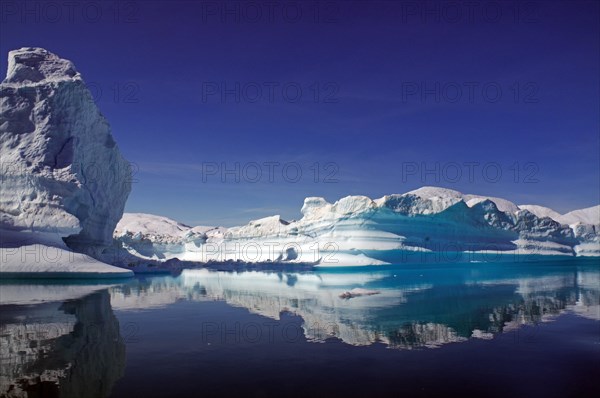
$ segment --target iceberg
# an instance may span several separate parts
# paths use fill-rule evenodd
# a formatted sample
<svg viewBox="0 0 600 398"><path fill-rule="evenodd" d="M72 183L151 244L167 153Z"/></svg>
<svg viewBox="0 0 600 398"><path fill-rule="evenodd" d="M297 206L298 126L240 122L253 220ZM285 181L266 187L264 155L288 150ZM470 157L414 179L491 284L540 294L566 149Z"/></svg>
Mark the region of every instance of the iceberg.
<svg viewBox="0 0 600 398"><path fill-rule="evenodd" d="M517 256L528 258L551 255L567 257L580 256L600 256L598 206L562 215L540 206L519 206L505 199L478 195L465 194L445 188L424 187L407 193L389 195L373 200L365 196L349 196L332 203L318 197L306 198L301 210L303 217L296 221L286 221L278 215L251 221L245 225L231 228L213 227L191 227L163 217L145 214L125 214L115 229L115 246L140 262L151 261L163 262L173 259L206 263L232 261L247 263L306 263L323 266L381 265L402 262L418 262L437 255L440 260L469 261L498 261L508 255L511 261Z"/></svg>
<svg viewBox="0 0 600 398"><path fill-rule="evenodd" d="M42 272L79 272L83 275L96 276L101 273L131 275L130 271L112 267L79 254L73 254L73 250L97 258L105 247L111 245L114 228L121 217L131 188L131 172L129 163L123 158L113 138L109 125L96 106L90 92L72 63L42 48L27 47L9 52L7 75L0 85L0 149L2 156L0 171L2 186L0 193L0 231L2 235L2 274ZM51 247L63 252L57 254L62 260L73 257L73 261L52 261L42 256ZM24 251L37 251L39 261L22 261Z"/></svg>
<svg viewBox="0 0 600 398"><path fill-rule="evenodd" d="M354 288L350 290L345 291L338 296L343 299L349 299L357 297L374 295L379 294L380 294L380 291L375 290L371 290L360 288Z"/></svg>

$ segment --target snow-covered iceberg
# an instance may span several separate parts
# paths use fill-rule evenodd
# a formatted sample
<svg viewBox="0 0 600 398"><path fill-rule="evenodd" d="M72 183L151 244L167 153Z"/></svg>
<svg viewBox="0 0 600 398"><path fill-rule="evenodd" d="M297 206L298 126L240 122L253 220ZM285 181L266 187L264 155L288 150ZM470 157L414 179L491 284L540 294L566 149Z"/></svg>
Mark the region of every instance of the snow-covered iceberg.
<svg viewBox="0 0 600 398"><path fill-rule="evenodd" d="M114 227L121 217L131 186L129 164L121 155L111 133L109 125L96 106L90 92L72 63L40 48L24 48L9 52L9 65L6 79L0 84L0 149L2 153L2 190L0 196L1 219L3 228L33 230L66 236L72 242L103 245L110 244Z"/></svg>
<svg viewBox="0 0 600 398"><path fill-rule="evenodd" d="M403 194L388 195L374 200L364 196L348 196L332 204L321 198L312 197L305 199L300 220L288 222L277 215L253 221L243 226L228 228L190 227L164 217L142 214L125 214L115 229L115 241L117 246L141 261L163 261L175 258L185 261L238 261L246 263L274 262L279 263L308 263L324 266L374 265L403 262L416 262L436 258L440 261L500 261L500 258L529 257L541 255L576 256L600 256L600 221L597 216L600 206L569 213L563 217L557 212L540 211L540 207L519 206L505 199L465 194L445 188L425 187Z"/></svg>
<svg viewBox="0 0 600 398"><path fill-rule="evenodd" d="M546 207L534 205L519 205L520 209L526 209L540 218L550 218L564 225L568 224L578 242L573 248L574 252L579 256L600 256L600 205L590 207L569 212L563 215L553 210Z"/></svg>
<svg viewBox="0 0 600 398"><path fill-rule="evenodd" d="M121 217L131 186L131 172L129 163L123 158L112 136L109 125L96 106L90 92L72 63L44 49L27 47L9 52L7 76L0 85L0 149L2 156L0 171L2 186L0 193L0 231L2 235L2 272L15 272L22 265L28 272L45 271L48 265L57 272L71 272L81 268L81 257L72 263L32 262L19 261L23 252L11 254L14 248L37 245L33 248L56 247L69 252L73 249L96 257L103 247L112 244L112 235L116 224ZM109 268L106 264L96 261L92 273L102 272L104 266L107 272L129 274L129 271Z"/></svg>

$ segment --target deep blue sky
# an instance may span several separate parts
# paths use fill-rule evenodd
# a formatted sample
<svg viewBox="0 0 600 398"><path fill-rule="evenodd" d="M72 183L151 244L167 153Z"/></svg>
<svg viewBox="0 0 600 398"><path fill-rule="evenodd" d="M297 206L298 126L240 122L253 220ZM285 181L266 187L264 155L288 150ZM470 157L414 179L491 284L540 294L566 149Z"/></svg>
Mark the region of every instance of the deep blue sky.
<svg viewBox="0 0 600 398"><path fill-rule="evenodd" d="M125 157L137 165L136 180L125 211L158 213L192 224L232 225L273 214L296 219L305 196L323 196L332 201L353 193L374 197L411 190L423 185L439 185L467 192L505 197L515 202L543 204L562 212L599 204L599 111L600 7L598 2L533 2L515 6L515 2L304 2L282 2L270 9L271 2L230 2L198 1L83 2L73 9L59 1L50 6L40 1L19 2L2 0L0 23L0 53L24 46L41 46L73 61L91 87ZM207 175L215 164L233 169L240 162L240 183L235 183L233 175ZM239 83L239 103L230 91L222 102L220 84L231 90ZM425 176L409 174L415 167L434 169ZM276 162L272 183L265 162ZM255 183L256 171L253 161L261 166L262 177ZM294 183L298 163L303 171L299 182ZM298 85L303 91L297 102L292 101ZM320 172L315 183L314 164L319 163ZM0 71L4 76L7 67L3 61ZM263 94L255 102L258 86ZM503 176L495 178L498 166Z"/></svg>

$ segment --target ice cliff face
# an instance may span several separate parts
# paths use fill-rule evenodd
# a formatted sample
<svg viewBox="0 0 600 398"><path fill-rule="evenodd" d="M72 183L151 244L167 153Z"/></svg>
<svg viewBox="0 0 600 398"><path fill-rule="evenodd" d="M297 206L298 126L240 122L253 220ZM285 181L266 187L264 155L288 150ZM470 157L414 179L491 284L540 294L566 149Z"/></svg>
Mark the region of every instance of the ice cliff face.
<svg viewBox="0 0 600 398"><path fill-rule="evenodd" d="M539 207L519 206L505 199L463 194L457 191L433 187L424 187L407 193L390 195L374 200L364 196L348 196L332 204L322 198L312 197L305 199L300 220L288 222L277 216L263 218L239 227L212 229L208 227L184 227L179 231L171 231L175 221L142 214L125 216L117 228L115 236L116 243L138 258L157 260L175 258L192 261L293 262L305 262L323 265L366 265L418 261L441 252L445 257L438 257L439 261L497 260L499 255L533 255L600 256L599 225L579 222L568 225L561 216L554 219L547 215L551 212L539 212ZM594 221L592 210L597 207L572 213L587 221ZM488 253L484 258L476 258L465 253Z"/></svg>
<svg viewBox="0 0 600 398"><path fill-rule="evenodd" d="M0 229L33 232L50 240L64 238L71 248L101 246L111 244L114 227L120 219L131 188L129 163L122 157L112 136L110 127L94 103L92 96L72 63L40 48L23 48L9 52L7 77L0 85L0 139L2 188L0 192Z"/></svg>

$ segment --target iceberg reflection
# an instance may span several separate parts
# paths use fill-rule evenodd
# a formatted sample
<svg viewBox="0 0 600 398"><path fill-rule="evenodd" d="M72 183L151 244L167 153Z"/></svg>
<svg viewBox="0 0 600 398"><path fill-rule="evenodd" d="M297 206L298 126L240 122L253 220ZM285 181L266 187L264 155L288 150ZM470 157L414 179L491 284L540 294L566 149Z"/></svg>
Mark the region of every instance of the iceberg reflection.
<svg viewBox="0 0 600 398"><path fill-rule="evenodd" d="M433 347L474 338L491 339L495 334L512 330L524 325L549 321L566 310L599 321L600 272L593 268L572 266L548 267L520 265L514 268L494 265L476 267L472 266L440 268L394 268L378 269L371 272L338 270L330 272L263 272L259 271L229 272L206 270L186 270L178 277L162 277L150 278L111 288L111 305L118 310L133 310L163 307L180 300L202 301L209 300L223 300L232 306L245 308L252 313L278 320L283 312L301 316L304 335L309 341L322 342L333 337L352 345L368 345L381 342L391 348L406 349L422 347Z"/></svg>
<svg viewBox="0 0 600 398"><path fill-rule="evenodd" d="M114 384L123 374L125 363L125 345L119 333L119 324L110 306L110 297L107 289L96 291L98 287L91 287L93 293L89 293L90 287L66 285L64 293L72 300L22 306L12 305L3 305L0 317L0 396L15 397L49 396L58 397L105 397L109 395ZM25 292L41 292L45 289L42 285L3 285L2 304L21 301L23 295L17 293L20 287ZM58 286L50 285L47 293L52 297L61 297ZM73 293L87 291L87 295L73 300Z"/></svg>

